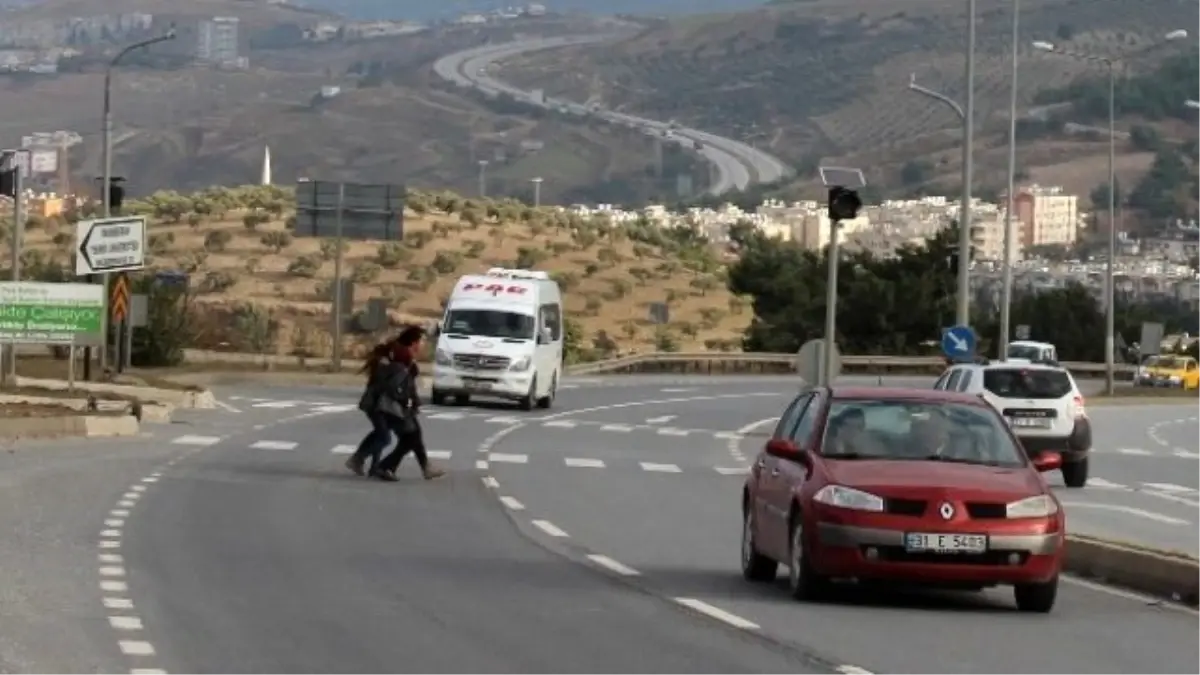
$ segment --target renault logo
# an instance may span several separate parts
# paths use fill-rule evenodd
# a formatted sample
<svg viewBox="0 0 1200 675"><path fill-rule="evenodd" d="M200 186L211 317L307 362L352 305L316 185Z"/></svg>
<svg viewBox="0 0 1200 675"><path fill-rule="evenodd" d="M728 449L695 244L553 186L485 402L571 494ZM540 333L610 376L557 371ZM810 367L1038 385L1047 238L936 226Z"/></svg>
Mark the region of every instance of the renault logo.
<svg viewBox="0 0 1200 675"><path fill-rule="evenodd" d="M952 504L944 501L939 508L939 513L944 520L949 520L953 518L955 514L955 510Z"/></svg>

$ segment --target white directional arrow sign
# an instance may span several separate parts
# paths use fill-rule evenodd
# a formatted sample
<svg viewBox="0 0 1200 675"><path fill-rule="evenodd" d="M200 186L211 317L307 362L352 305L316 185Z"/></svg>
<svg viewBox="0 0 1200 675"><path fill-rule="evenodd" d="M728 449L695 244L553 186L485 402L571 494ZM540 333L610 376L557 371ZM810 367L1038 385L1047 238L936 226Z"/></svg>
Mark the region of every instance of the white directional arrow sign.
<svg viewBox="0 0 1200 675"><path fill-rule="evenodd" d="M101 274L105 273L145 269L146 221L143 216L99 219L79 222L76 229L77 252L76 257L76 275Z"/></svg>
<svg viewBox="0 0 1200 675"><path fill-rule="evenodd" d="M952 332L947 334L947 338L952 342L956 351L967 351L968 347L967 341Z"/></svg>

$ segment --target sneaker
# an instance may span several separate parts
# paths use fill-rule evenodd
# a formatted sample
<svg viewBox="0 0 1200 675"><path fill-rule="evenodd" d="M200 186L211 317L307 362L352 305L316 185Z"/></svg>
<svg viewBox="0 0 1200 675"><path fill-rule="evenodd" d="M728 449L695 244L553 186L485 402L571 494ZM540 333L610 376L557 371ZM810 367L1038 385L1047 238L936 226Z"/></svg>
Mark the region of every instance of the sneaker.
<svg viewBox="0 0 1200 675"><path fill-rule="evenodd" d="M345 461L345 467L358 476L364 476L363 462L352 455Z"/></svg>
<svg viewBox="0 0 1200 675"><path fill-rule="evenodd" d="M446 474L445 470L433 467L428 467L422 471L425 480L431 480L442 477Z"/></svg>

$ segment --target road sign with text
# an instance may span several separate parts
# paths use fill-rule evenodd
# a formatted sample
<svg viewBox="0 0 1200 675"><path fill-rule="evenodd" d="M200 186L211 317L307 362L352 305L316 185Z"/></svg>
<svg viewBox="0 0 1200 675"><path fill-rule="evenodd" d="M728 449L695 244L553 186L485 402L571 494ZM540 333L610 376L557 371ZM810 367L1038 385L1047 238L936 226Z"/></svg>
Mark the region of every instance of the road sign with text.
<svg viewBox="0 0 1200 675"><path fill-rule="evenodd" d="M134 217L118 217L77 222L76 231L77 252L76 257L76 275L85 275L145 269L146 219L140 216Z"/></svg>
<svg viewBox="0 0 1200 675"><path fill-rule="evenodd" d="M102 344L102 316L105 304L103 286L95 284L30 282L0 282L0 342L23 344L62 344L93 345Z"/></svg>

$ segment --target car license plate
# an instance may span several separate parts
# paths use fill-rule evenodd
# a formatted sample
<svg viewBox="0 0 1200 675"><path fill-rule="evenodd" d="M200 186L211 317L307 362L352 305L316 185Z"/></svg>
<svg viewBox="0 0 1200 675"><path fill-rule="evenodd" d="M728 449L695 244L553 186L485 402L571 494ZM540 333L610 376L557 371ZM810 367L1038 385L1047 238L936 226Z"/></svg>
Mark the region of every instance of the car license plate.
<svg viewBox="0 0 1200 675"><path fill-rule="evenodd" d="M963 553L984 553L987 549L987 536L978 534L906 533L905 538L905 547L908 552Z"/></svg>
<svg viewBox="0 0 1200 675"><path fill-rule="evenodd" d="M1051 420L1047 418L1027 418L1020 417L1016 418L1011 418L1011 423L1013 427L1028 428L1050 428L1051 424Z"/></svg>
<svg viewBox="0 0 1200 675"><path fill-rule="evenodd" d="M484 391L492 389L492 383L485 381L468 380L464 382L465 388L471 391Z"/></svg>

